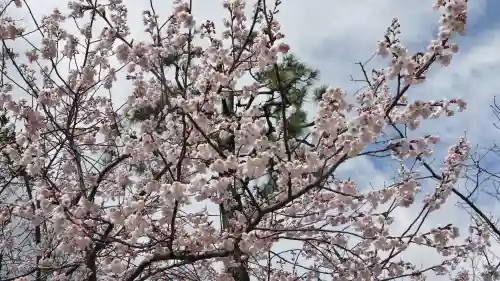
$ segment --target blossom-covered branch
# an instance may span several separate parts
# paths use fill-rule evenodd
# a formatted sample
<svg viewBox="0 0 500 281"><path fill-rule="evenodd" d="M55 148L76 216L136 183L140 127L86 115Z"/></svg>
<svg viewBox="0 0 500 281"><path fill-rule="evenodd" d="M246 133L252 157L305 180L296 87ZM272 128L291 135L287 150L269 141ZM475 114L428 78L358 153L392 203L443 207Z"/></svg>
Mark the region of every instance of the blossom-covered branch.
<svg viewBox="0 0 500 281"><path fill-rule="evenodd" d="M425 82L429 70L437 63L447 67L458 48L453 38L465 31L467 4L464 0L438 0L435 9L442 13L438 33L425 51L411 53L400 40L400 25L395 18L378 46L377 54L389 58L389 68L368 73L360 63L367 87L357 93L354 102L344 90L329 85L312 91L318 72L297 61L278 20L281 1L224 0L225 18L219 23L196 18L195 1L175 0L169 13L152 5L142 13L144 35L132 34L128 16L133 12L123 0L68 1L68 9L58 8L39 19L27 2L14 0L6 3L0 26L2 49L0 108L1 146L0 242L0 280L27 280L32 276L39 280L180 280L389 280L406 277L422 280L433 274L452 274L457 262L480 248L459 240L459 228L449 224L428 231L421 228L429 213L438 212L459 179L470 148L465 139L457 137L457 145L449 150L433 191L419 199L426 178L415 171L417 165L431 169L425 161L440 138L436 136L408 137L400 128L417 129L421 122L430 122L466 109L466 102L460 99L423 101L411 97L411 85ZM339 167L359 157L384 157L386 161L402 165L392 183L372 189L338 174ZM415 246L435 249L440 256L440 262L421 267L403 259L406 249ZM414 205L419 200L423 202L414 220L399 222L406 231L395 231L394 212ZM8 16L16 7L30 14L30 27ZM308 117L303 104L316 93L318 112ZM397 132L397 138L387 138L389 131ZM405 166L407 160L420 164Z"/></svg>

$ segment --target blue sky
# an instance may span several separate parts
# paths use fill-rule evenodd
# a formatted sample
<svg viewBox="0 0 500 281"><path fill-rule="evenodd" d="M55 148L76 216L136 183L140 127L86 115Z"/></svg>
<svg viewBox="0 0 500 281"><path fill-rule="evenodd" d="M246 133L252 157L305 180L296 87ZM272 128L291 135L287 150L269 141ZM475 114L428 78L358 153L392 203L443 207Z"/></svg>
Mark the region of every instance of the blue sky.
<svg viewBox="0 0 500 281"><path fill-rule="evenodd" d="M471 34L479 33L500 23L500 19L498 16L498 11L500 11L500 2L492 0L485 0L485 6L483 10L481 15L473 17L473 24L471 25L469 30Z"/></svg>
<svg viewBox="0 0 500 281"><path fill-rule="evenodd" d="M435 37L439 13L432 10L433 0L411 1L407 0L359 1L318 1L289 1L282 11L281 17L283 26L288 33L292 48L304 60L321 71L321 82L346 89L351 94L360 86L350 82L350 75L360 77L361 73L355 62L368 60L375 50L377 42L382 36L394 16L400 19L402 35L402 43L412 52L424 50L429 41ZM500 131L493 126L494 117L490 109L494 96L500 96L500 18L497 14L500 10L500 1L487 0L479 1L470 0L469 25L465 36L455 38L460 44L460 52L454 57L450 67L434 66L426 83L412 88L409 92L410 98L425 100L460 97L468 101L468 110L453 117L423 122L421 127L413 135L437 135L443 140L435 149L435 154L431 160L438 168L449 147L465 134L473 146L489 147L500 137ZM369 158L360 158L351 161L340 167L340 174L355 179L360 187L379 187L389 182L394 173L394 163L386 160L376 160ZM456 198L452 198L440 212L431 215L424 228L428 228L453 223L464 229L470 222L467 213L455 206ZM413 248L405 255L417 263L435 263L439 258L433 253L420 248ZM500 214L500 208L498 202L485 195L476 199L482 208L498 218ZM400 226L404 226L407 221L413 218L423 204L418 203L411 208L399 210L396 214ZM490 170L500 171L500 164L497 158L491 157L484 162ZM385 67L386 61L376 60L369 66L376 68ZM465 182L460 182L460 189L466 189ZM432 182L425 189L433 188ZM484 188L492 188L489 182Z"/></svg>
<svg viewBox="0 0 500 281"><path fill-rule="evenodd" d="M381 39L392 18L397 17L401 20L402 42L411 52L422 51L428 42L435 37L440 13L432 10L433 0L353 0L349 1L331 0L284 0L278 17L287 36L286 41L298 57L321 72L321 83L346 89L351 94L360 86L349 81L351 75L359 78L361 73L354 63L368 59L375 52L377 40ZM500 96L500 13L500 0L470 0L469 26L465 36L458 38L461 48L449 67L434 66L429 79L426 83L412 88L409 93L411 98L426 99L435 99L459 97L466 99L469 104L469 110L454 117L424 122L417 134L423 135L431 134L440 136L443 142L436 148L436 164L443 159L448 147L466 132L473 145L489 146L498 138L500 131L492 127L493 116L489 107L495 95ZM381 186L392 177L393 171L383 162L375 162L368 158L361 158L347 163L340 168L340 173L355 178L360 186L366 185ZM216 0L195 1L194 15L199 23L209 19L220 25L222 14L221 1ZM453 221L463 227L467 224L452 201L440 212L430 217L427 228ZM123 0L129 4L133 34L140 40L142 27L141 20L141 11L146 9L149 1ZM53 7L67 8L67 0L49 0L50 5L38 6L41 0L28 0L39 14L48 14ZM165 17L170 13L171 1L156 0L158 11ZM418 207L400 211L397 215L402 222L412 218ZM500 215L500 207L493 206L491 201L483 200L481 205ZM385 66L383 61L375 60L368 68ZM490 168L500 170L500 163L489 160ZM409 255L418 260L423 254L417 249ZM115 96L115 100L123 100L127 94L126 90L121 96ZM29 14L18 14L28 22ZM314 107L310 108L310 115L314 114Z"/></svg>

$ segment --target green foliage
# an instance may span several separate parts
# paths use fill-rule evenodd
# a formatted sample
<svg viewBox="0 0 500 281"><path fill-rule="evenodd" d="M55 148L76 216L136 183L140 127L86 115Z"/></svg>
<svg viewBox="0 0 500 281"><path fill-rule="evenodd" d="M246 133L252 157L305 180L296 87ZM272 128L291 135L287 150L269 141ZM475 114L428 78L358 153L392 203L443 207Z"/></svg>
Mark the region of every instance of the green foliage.
<svg viewBox="0 0 500 281"><path fill-rule="evenodd" d="M12 125L11 127L10 121L7 115L5 110L3 110L0 114L0 143L2 144L11 142L15 140L15 130L14 132Z"/></svg>
<svg viewBox="0 0 500 281"><path fill-rule="evenodd" d="M160 99L156 101L155 107L149 106L145 107L135 110L129 120L133 123L146 120L153 116L158 116L166 106L166 100L164 99Z"/></svg>
<svg viewBox="0 0 500 281"><path fill-rule="evenodd" d="M278 73L273 69L263 72L257 74L257 81L264 83L270 83L269 88L278 90L281 84L281 88L287 89L291 92L297 90L301 91L308 86L312 86L318 77L319 72L308 67L303 63L302 63L293 55L289 55L284 58L282 62L278 63ZM295 86L295 90L291 88ZM278 79L278 74L279 76L279 82Z"/></svg>
<svg viewBox="0 0 500 281"><path fill-rule="evenodd" d="M300 109L298 109L286 120L288 120L287 125L288 123L288 134L291 136L297 137L301 135L303 131L303 127L304 125L307 121L307 114L304 110Z"/></svg>
<svg viewBox="0 0 500 281"><path fill-rule="evenodd" d="M304 104L313 85L318 80L319 72L310 68L306 65L298 60L294 55L287 55L278 65L278 74L274 69L256 74L257 81L264 85L274 93L284 93L286 101L284 105L286 109L293 107L293 113L287 119L289 136L295 138L303 134L304 126L307 121L307 114L303 109ZM134 111L129 120L133 123L146 120L154 116L159 116L166 105L166 99L159 99L154 107L149 106ZM281 116L282 105L274 107L272 112L270 112L271 116L276 119ZM169 57L165 63L167 67L173 63L174 57Z"/></svg>
<svg viewBox="0 0 500 281"><path fill-rule="evenodd" d="M289 136L295 138L303 134L304 126L307 121L307 113L303 110L303 106L312 87L319 77L319 71L310 68L300 61L293 55L288 55L278 65L278 72L274 69L256 74L257 80L271 90L271 92L278 92L284 94L285 98L285 108L294 107L292 115L287 118L288 132ZM281 106L276 106L271 115L277 119L282 110Z"/></svg>
<svg viewBox="0 0 500 281"><path fill-rule="evenodd" d="M315 101L317 101L321 100L322 96L326 91L328 87L323 85L319 87L315 89L314 89L313 93L313 97Z"/></svg>
<svg viewBox="0 0 500 281"><path fill-rule="evenodd" d="M178 58L178 56L174 54L171 54L164 58L163 61L164 66L169 67L173 65L177 62Z"/></svg>
<svg viewBox="0 0 500 281"><path fill-rule="evenodd" d="M304 109L304 104L310 96L313 101L318 100L325 91L327 87L321 87L313 90L313 86L319 77L319 71L308 67L307 65L299 61L297 57L293 55L287 55L277 65L277 69L272 69L268 71L257 73L255 76L258 82L268 89L269 93L275 97L282 94L284 95L284 103L272 107L269 113L271 118L275 120L282 118L283 105L287 113L287 130L289 138L297 138L304 134L305 125L307 124L307 113ZM131 124L154 117L158 119L166 105L166 99L157 100L155 107L147 107L136 110L130 118ZM259 197L267 200L277 187L275 177L273 177L270 168L267 182L258 188L257 192ZM225 140L214 139L221 149L231 151L234 149L234 138ZM146 167L144 163L139 163L132 168L135 172L140 173L144 172ZM173 56L165 59L164 66L168 67L174 64L177 58ZM160 125L158 131L162 130Z"/></svg>

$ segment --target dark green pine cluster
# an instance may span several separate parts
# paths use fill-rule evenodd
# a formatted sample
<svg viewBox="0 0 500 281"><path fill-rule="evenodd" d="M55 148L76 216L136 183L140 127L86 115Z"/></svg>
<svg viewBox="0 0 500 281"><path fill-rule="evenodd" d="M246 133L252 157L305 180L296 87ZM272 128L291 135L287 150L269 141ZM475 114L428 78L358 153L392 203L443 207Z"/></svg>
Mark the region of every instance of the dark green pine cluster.
<svg viewBox="0 0 500 281"><path fill-rule="evenodd" d="M287 136L289 139L298 138L305 135L308 122L305 104L308 101L317 101L325 91L326 87L322 86L318 88L314 88L314 84L318 81L319 75L319 71L311 68L302 62L295 55L287 55L273 68L264 72L257 73L253 76L262 86L263 90L257 95L267 95L265 100L270 101L271 106L267 108L264 104L266 117L272 124L284 118L282 112L284 106L287 112L286 116ZM163 109L168 105L168 97L157 100L155 107L147 107L135 110L128 121L132 124L152 118L160 122ZM268 183L258 188L256 195L263 199L269 199L268 196L276 190L276 178L272 174L274 163L269 164ZM231 115L236 109L233 95L232 100L226 99L222 101L219 114ZM233 141L214 139L222 150L234 151L234 137ZM176 58L172 58L163 65L167 68L174 66L176 62L170 62ZM139 173L144 170L144 163L139 163L135 169ZM168 92L175 93L177 89L173 88ZM161 133L162 124L158 124L158 129ZM271 138L270 133L267 137Z"/></svg>

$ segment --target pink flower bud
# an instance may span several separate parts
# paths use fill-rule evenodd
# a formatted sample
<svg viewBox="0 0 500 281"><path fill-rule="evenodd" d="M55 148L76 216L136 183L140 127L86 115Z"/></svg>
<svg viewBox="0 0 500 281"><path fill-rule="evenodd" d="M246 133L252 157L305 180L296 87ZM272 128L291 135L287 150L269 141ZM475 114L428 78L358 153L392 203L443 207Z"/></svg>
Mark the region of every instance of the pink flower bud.
<svg viewBox="0 0 500 281"><path fill-rule="evenodd" d="M290 49L289 45L284 43L280 43L278 46L278 51L282 53L286 53L284 54L288 53L288 52Z"/></svg>

